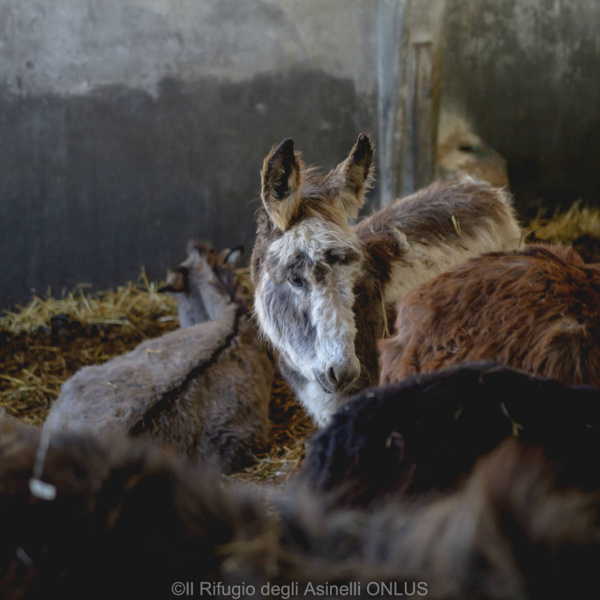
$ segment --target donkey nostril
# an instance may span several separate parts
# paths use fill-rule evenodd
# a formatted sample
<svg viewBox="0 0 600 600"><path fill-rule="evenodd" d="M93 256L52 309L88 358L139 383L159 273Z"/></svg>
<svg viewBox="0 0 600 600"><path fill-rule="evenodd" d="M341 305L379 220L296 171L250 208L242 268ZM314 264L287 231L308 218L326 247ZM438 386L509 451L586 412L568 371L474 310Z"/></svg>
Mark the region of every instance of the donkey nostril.
<svg viewBox="0 0 600 600"><path fill-rule="evenodd" d="M331 367L328 372L329 378L331 382L337 384L339 383L341 379L342 373L340 373L340 367Z"/></svg>
<svg viewBox="0 0 600 600"><path fill-rule="evenodd" d="M360 364L357 360L346 363L334 365L327 369L325 376L330 385L332 385L335 390L345 389L349 385L355 381L360 373Z"/></svg>
<svg viewBox="0 0 600 600"><path fill-rule="evenodd" d="M344 386L348 383L352 381L356 378L354 371L351 367L351 365L337 365L330 368L328 372L329 378L331 382L339 388Z"/></svg>

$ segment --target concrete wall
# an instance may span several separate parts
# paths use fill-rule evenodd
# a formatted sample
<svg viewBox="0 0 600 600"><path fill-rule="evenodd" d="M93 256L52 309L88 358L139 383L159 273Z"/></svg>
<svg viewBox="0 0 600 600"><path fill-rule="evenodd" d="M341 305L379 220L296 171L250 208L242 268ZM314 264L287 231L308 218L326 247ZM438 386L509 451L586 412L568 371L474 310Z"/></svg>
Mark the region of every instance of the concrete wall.
<svg viewBox="0 0 600 600"><path fill-rule="evenodd" d="M308 161L330 168L345 157L360 131L371 131L380 150L378 184L371 198L374 205L405 189L406 142L426 142L433 129L415 136L407 116L408 46L424 41L432 30L436 43L443 43L445 7L448 16L443 100L470 114L481 135L508 159L511 179L521 207L532 209L538 200L570 202L580 196L594 202L598 197L600 118L594 113L600 96L599 2L589 0L267 0L0 0L0 258L0 306L27 301L32 291L42 295L50 285L56 295L80 282L91 282L99 290L136 278L143 264L155 280L183 258L185 241L191 237L211 240L218 247L244 243L251 249L261 161L273 143L292 136Z"/></svg>
<svg viewBox="0 0 600 600"><path fill-rule="evenodd" d="M579 198L594 204L600 204L600 30L600 1L590 0L448 0L447 40L444 70L444 104L462 109L471 119L481 135L507 159L512 188L523 211L533 215L540 205L566 207Z"/></svg>
<svg viewBox="0 0 600 600"><path fill-rule="evenodd" d="M187 238L209 239L218 247L252 242L260 166L272 144L292 136L308 161L330 168L345 157L361 130L377 134L376 9L361 0L243 0L126 0L0 0L0 207L0 254L4 271L0 281L0 306L26 301L32 291L43 294L50 285L56 295L84 280L101 289L136 278L144 264L152 278L161 278L182 259Z"/></svg>

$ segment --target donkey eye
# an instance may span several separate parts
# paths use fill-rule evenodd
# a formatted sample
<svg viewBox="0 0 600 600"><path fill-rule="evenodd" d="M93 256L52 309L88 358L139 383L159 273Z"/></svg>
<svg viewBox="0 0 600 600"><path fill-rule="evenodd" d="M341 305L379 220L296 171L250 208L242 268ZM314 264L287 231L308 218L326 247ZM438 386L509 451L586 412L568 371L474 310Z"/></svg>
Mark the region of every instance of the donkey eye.
<svg viewBox="0 0 600 600"><path fill-rule="evenodd" d="M299 276L290 276L289 281L293 286L298 287L302 287L305 283L303 278Z"/></svg>

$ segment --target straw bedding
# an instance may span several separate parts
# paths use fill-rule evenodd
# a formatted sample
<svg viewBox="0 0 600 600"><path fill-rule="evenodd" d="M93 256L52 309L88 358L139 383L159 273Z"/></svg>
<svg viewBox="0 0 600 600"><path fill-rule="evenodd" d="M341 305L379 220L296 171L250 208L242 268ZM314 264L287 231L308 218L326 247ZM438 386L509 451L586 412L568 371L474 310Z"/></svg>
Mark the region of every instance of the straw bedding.
<svg viewBox="0 0 600 600"><path fill-rule="evenodd" d="M59 299L48 295L44 298L34 297L25 307L17 307L0 315L0 411L34 425L41 425L59 391L61 384L83 366L100 363L132 349L144 339L158 336L177 327L176 300L170 296L157 293L158 284L148 280L143 271L138 281L111 291L92 294L86 292L83 286ZM280 484L299 466L304 455L305 443L313 428L301 407L296 403L284 381L278 375L274 383L271 404L271 418L274 424L270 451L258 457L256 464L233 476L246 482ZM536 217L529 225L529 241L562 242L572 243L587 262L600 262L600 210L576 203L566 212L554 214L552 218ZM241 276L248 282L248 272L239 272Z"/></svg>

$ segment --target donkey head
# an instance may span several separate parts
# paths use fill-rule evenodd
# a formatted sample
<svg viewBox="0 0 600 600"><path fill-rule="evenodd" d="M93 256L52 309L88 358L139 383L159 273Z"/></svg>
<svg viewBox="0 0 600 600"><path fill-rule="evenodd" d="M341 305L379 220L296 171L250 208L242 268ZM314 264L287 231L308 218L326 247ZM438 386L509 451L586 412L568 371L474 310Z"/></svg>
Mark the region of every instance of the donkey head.
<svg viewBox="0 0 600 600"><path fill-rule="evenodd" d="M217 254L210 244L191 240L187 246L187 259L174 271L169 273L165 285L158 291L176 293L178 300L178 314L181 327L189 327L198 323L219 318L227 307L234 299L234 276L233 267L243 252L243 247L237 247L232 250L226 249Z"/></svg>
<svg viewBox="0 0 600 600"><path fill-rule="evenodd" d="M355 218L364 202L366 192L372 180L373 147L368 136L362 133L347 159L326 175L305 167L299 153L294 152L292 139L285 140L266 157L261 174L262 184L261 195L264 211L259 211L259 228L252 261L252 274L255 291L255 311L262 330L276 348L287 365L329 394L341 394L349 389L360 374L360 364L355 351L356 324L353 311L355 286L362 272L364 256L363 246L348 222L348 218Z"/></svg>

